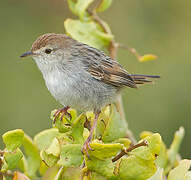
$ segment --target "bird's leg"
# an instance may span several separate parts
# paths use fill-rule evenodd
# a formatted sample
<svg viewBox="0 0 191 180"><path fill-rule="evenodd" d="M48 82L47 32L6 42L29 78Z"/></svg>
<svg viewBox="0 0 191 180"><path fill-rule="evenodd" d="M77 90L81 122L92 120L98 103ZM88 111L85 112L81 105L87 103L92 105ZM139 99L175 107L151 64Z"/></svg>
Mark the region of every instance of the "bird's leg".
<svg viewBox="0 0 191 180"><path fill-rule="evenodd" d="M95 115L95 116L92 127L91 126L90 133L83 146L82 151L83 155L85 152L88 157L89 157L88 150L94 150L90 147L90 143L93 137L93 133L95 128L96 128L97 124L97 122L99 115L101 111L94 111Z"/></svg>
<svg viewBox="0 0 191 180"><path fill-rule="evenodd" d="M64 116L64 115L68 115L70 118L71 120L71 114L67 112L70 107L68 106L65 107L61 109L59 109L55 112L54 117L53 123L55 123L57 117L61 114L61 119L59 120L63 121L62 120Z"/></svg>

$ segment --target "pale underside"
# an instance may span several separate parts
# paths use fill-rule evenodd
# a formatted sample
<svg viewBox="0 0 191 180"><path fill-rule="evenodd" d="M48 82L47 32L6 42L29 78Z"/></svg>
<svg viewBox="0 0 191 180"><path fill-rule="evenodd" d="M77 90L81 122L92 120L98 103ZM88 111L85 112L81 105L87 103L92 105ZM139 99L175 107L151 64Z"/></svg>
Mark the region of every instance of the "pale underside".
<svg viewBox="0 0 191 180"><path fill-rule="evenodd" d="M61 69L60 65L56 65L51 69L45 71L46 65L40 63L39 59L35 61L42 72L47 88L51 92L52 96L64 106L69 106L76 109L81 111L94 110L100 110L104 106L114 101L117 91L116 87L105 83L96 79L88 72L84 69L79 69L80 65L76 62L76 63L67 64L67 65L63 63Z"/></svg>

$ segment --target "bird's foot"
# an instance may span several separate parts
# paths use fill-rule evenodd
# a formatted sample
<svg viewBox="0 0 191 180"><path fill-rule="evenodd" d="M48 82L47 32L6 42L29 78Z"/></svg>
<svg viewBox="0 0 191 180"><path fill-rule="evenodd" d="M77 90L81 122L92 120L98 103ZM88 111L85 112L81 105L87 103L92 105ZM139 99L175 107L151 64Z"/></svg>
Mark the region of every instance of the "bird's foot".
<svg viewBox="0 0 191 180"><path fill-rule="evenodd" d="M70 107L68 106L65 107L56 111L54 115L54 119L53 122L55 125L56 120L59 116L61 113L61 117L60 119L62 122L62 120L64 116L65 115L69 116L70 120L72 118L70 113L67 112Z"/></svg>
<svg viewBox="0 0 191 180"><path fill-rule="evenodd" d="M86 140L81 150L81 152L87 156L89 159L89 155L88 150L94 151L93 150L90 145L92 138L91 134Z"/></svg>

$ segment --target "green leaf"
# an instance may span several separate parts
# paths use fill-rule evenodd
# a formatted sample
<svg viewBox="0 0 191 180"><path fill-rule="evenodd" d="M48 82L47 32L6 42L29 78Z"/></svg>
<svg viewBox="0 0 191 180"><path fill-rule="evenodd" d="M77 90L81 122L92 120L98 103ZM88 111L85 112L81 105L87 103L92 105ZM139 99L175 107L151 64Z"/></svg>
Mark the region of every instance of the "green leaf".
<svg viewBox="0 0 191 180"><path fill-rule="evenodd" d="M76 120L77 116L77 111L75 109L69 108L67 112L71 115L71 120L68 122L74 122L72 121Z"/></svg>
<svg viewBox="0 0 191 180"><path fill-rule="evenodd" d="M110 42L113 38L114 37L110 34L104 33L102 29L97 23L93 21L85 22L78 20L67 19L64 23L65 28L68 35L80 42L87 44L98 49L103 50L107 47L108 47Z"/></svg>
<svg viewBox="0 0 191 180"><path fill-rule="evenodd" d="M18 164L18 168L23 172L26 173L27 171L27 165L28 167L27 161L25 156L23 155L22 159L20 160Z"/></svg>
<svg viewBox="0 0 191 180"><path fill-rule="evenodd" d="M148 147L144 146L140 146L142 147L139 147L135 149L128 154L133 155L134 155L139 158L145 160L150 161L154 161L156 158L155 157L151 152Z"/></svg>
<svg viewBox="0 0 191 180"><path fill-rule="evenodd" d="M42 150L40 154L41 157L44 163L49 167L50 167L54 166L59 159L58 157L53 155L54 154L48 154L46 151Z"/></svg>
<svg viewBox="0 0 191 180"><path fill-rule="evenodd" d="M162 141L160 148L160 152L159 155L156 160L157 167L158 166L162 168L166 168L168 161L167 150L165 145Z"/></svg>
<svg viewBox="0 0 191 180"><path fill-rule="evenodd" d="M65 169L65 170L62 176L62 180L79 180L79 177L83 176L82 175L82 168L80 167L76 168L69 168ZM91 180L87 178L88 179L84 178L83 179L84 180ZM90 179L93 180L101 180L99 179ZM81 179L82 180L82 177Z"/></svg>
<svg viewBox="0 0 191 180"><path fill-rule="evenodd" d="M153 155L158 156L160 151L161 143L161 141L162 143L160 134L156 133L152 134L154 135L145 138L145 141L146 139L148 143L148 147L151 152Z"/></svg>
<svg viewBox="0 0 191 180"><path fill-rule="evenodd" d="M141 56L138 58L140 62L144 62L154 60L158 57L157 56L153 54L147 54L142 56Z"/></svg>
<svg viewBox="0 0 191 180"><path fill-rule="evenodd" d="M86 156L85 161L85 163L88 169L89 170L97 173L109 179L110 177L111 179L115 177L114 172L115 168L115 164L117 163L112 163L111 159L108 158L104 160L101 160L94 157L88 158Z"/></svg>
<svg viewBox="0 0 191 180"><path fill-rule="evenodd" d="M112 2L112 0L102 0L98 7L96 9L97 12L102 12L109 8Z"/></svg>
<svg viewBox="0 0 191 180"><path fill-rule="evenodd" d="M78 17L82 20L84 20L85 16L88 16L88 12L87 14L86 10L89 6L94 0L75 0L77 1L72 0L68 0L68 3L69 7L74 14L78 16L80 16Z"/></svg>
<svg viewBox="0 0 191 180"><path fill-rule="evenodd" d="M155 163L156 161L157 166L162 167L160 168L165 168L167 164L168 160L167 154L167 150L165 145L163 141L161 140L160 150L159 155L156 160ZM144 131L140 134L140 138L142 139L146 139L144 138L149 137L153 135L153 133L148 131Z"/></svg>
<svg viewBox="0 0 191 180"><path fill-rule="evenodd" d="M39 170L40 175L43 176L47 171L49 167L46 165L44 161L41 161L40 167ZM42 159L41 153L43 152L41 151L40 155Z"/></svg>
<svg viewBox="0 0 191 180"><path fill-rule="evenodd" d="M156 166L154 162L155 161L148 161L137 157L133 155L130 156L126 158L125 157L121 159L120 164L119 162L118 175L119 179L124 179L133 180L137 179L138 180L145 180L152 176L156 171Z"/></svg>
<svg viewBox="0 0 191 180"><path fill-rule="evenodd" d="M37 146L39 150L42 150L48 148L52 142L52 140L60 134L58 131L58 129L54 128L50 128L52 129L49 129L42 131L35 136L34 138L34 142L36 146Z"/></svg>
<svg viewBox="0 0 191 180"><path fill-rule="evenodd" d="M68 4L69 7L73 14L77 15L75 8L76 2L75 0L67 0Z"/></svg>
<svg viewBox="0 0 191 180"><path fill-rule="evenodd" d="M57 157L60 155L60 146L59 142L57 138L56 139L55 137L50 145L45 151L47 154L51 154Z"/></svg>
<svg viewBox="0 0 191 180"><path fill-rule="evenodd" d="M184 180L186 176L186 174L189 169L191 165L191 160L189 160L185 159L185 160L180 161L179 165L177 167L170 171L169 175L167 180Z"/></svg>
<svg viewBox="0 0 191 180"><path fill-rule="evenodd" d="M5 161L5 162L2 168L2 171L7 170L12 170L16 168L17 166L18 168L18 164L21 159L22 159L23 155L23 153L19 150L21 149L16 149L15 151L11 152L5 152L3 157Z"/></svg>
<svg viewBox="0 0 191 180"><path fill-rule="evenodd" d="M72 126L72 130L71 135L73 138L73 143L76 144L83 144L84 140L83 135L84 128L84 124L86 120L86 115L84 114L82 114L77 117L79 118L75 118L77 119L73 121Z"/></svg>
<svg viewBox="0 0 191 180"><path fill-rule="evenodd" d="M158 168L156 172L153 176L148 179L149 180L163 180L163 171L165 171L161 168Z"/></svg>
<svg viewBox="0 0 191 180"><path fill-rule="evenodd" d="M59 180L55 178L59 170L59 167L58 166L54 166L49 168L48 169L45 173L41 179L44 180ZM67 179L58 179L61 180L67 180ZM69 176L68 179L69 180L70 178Z"/></svg>
<svg viewBox="0 0 191 180"><path fill-rule="evenodd" d="M94 0L77 0L76 7L75 5L75 10L77 13L79 17L79 18L83 20L85 15L87 15L86 12L86 10L88 7Z"/></svg>
<svg viewBox="0 0 191 180"><path fill-rule="evenodd" d="M103 120L105 125L105 128L103 132L102 137L103 142L111 142L120 138L121 138L125 137L127 128L127 123L124 119L120 117L120 115L117 111L115 105L112 104L112 105L106 107L106 108L103 113L105 114L105 116Z"/></svg>
<svg viewBox="0 0 191 180"><path fill-rule="evenodd" d="M120 138L115 141L113 142L123 144L126 149L128 149L130 147L131 141L130 139L126 138Z"/></svg>
<svg viewBox="0 0 191 180"><path fill-rule="evenodd" d="M173 165L176 159L176 157L177 155L182 141L185 133L184 130L183 126L182 128L181 126L178 131L175 132L174 138L169 150L168 150L167 154L168 152L168 157L171 164Z"/></svg>
<svg viewBox="0 0 191 180"><path fill-rule="evenodd" d="M160 150L161 142L161 138L159 134L157 133L147 137L144 139L147 140L148 144L148 146L142 146L137 148L133 150L128 154L133 155L134 155L139 158L150 161L154 161L159 154Z"/></svg>
<svg viewBox="0 0 191 180"><path fill-rule="evenodd" d="M95 141L90 144L90 145L93 150L94 151L88 151L88 152L91 158L93 156L97 158L98 159L103 160L107 158L112 158L110 157L116 156L119 151L122 150L123 146L123 145L118 143L108 144L104 144L97 142L99 141Z"/></svg>
<svg viewBox="0 0 191 180"><path fill-rule="evenodd" d="M63 144L61 147L60 161L59 159L58 164L59 165L67 167L77 167L81 165L83 161L83 156L81 152L81 150L82 146L79 144Z"/></svg>
<svg viewBox="0 0 191 180"><path fill-rule="evenodd" d="M160 135L156 133L150 136L145 137L144 140L146 140L148 142L148 146L142 146L135 149L128 153L128 156L124 156L119 162L117 174L120 179L127 179L131 180L132 179L145 180L152 176L156 171L157 167L156 169L155 159L156 161L156 155L158 155L160 151L161 139Z"/></svg>
<svg viewBox="0 0 191 180"><path fill-rule="evenodd" d="M27 169L27 173L30 177L34 177L36 174L36 172L40 166L40 156L37 148L30 137L29 136L25 134L23 140L23 144L25 152L25 153L27 156L27 162L28 166Z"/></svg>
<svg viewBox="0 0 191 180"><path fill-rule="evenodd" d="M141 131L140 138L142 139L146 138L146 137L154 135L153 134L153 133L149 131L143 131L142 133Z"/></svg>
<svg viewBox="0 0 191 180"><path fill-rule="evenodd" d="M9 152L10 151L14 151L14 150L22 145L24 134L23 130L19 129L17 129L15 130L9 131L4 134L3 135L2 137L3 139L4 144L5 142L6 148Z"/></svg>
<svg viewBox="0 0 191 180"><path fill-rule="evenodd" d="M182 127L180 127L178 131L175 132L174 138L172 143L170 147L167 152L167 154L168 160L167 165L165 169L165 174L169 173L169 172L176 164L178 160L179 162L179 157L178 159L179 155L178 152L182 141L184 136L184 128Z"/></svg>

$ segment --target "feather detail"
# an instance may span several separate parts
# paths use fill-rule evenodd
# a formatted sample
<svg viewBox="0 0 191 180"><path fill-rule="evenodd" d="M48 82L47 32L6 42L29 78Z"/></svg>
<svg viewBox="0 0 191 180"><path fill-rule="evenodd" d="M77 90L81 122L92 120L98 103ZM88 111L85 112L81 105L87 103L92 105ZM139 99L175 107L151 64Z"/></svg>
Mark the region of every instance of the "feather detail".
<svg viewBox="0 0 191 180"><path fill-rule="evenodd" d="M82 62L83 62L87 71L96 79L110 85L114 86L119 89L126 86L133 88L137 88L137 85L142 84L149 83L153 82L148 78L159 78L159 76L144 75L136 74L130 74L116 61L112 59L103 52L95 48L94 48L82 43L78 43L72 48L80 50L79 51L79 55L80 54L82 58Z"/></svg>
<svg viewBox="0 0 191 180"><path fill-rule="evenodd" d="M92 47L90 53L94 53L95 54L91 55L89 54L89 58L90 57L96 56L96 58L89 59L88 64L88 69L87 69L94 78L101 81L116 87L119 88L123 88L121 87L127 86L132 88L136 88L136 84L133 79L126 70L122 68L122 67L117 61L113 60L107 56L105 55L100 51L98 59L97 55L98 57L98 53L96 53L97 49L95 49L95 53L92 51ZM88 53L88 50L85 52Z"/></svg>
<svg viewBox="0 0 191 180"><path fill-rule="evenodd" d="M136 74L132 74L130 75L134 80L134 82L138 85L143 84L152 83L154 82L150 79L153 78L151 79L160 78L160 76L156 75L148 75Z"/></svg>

